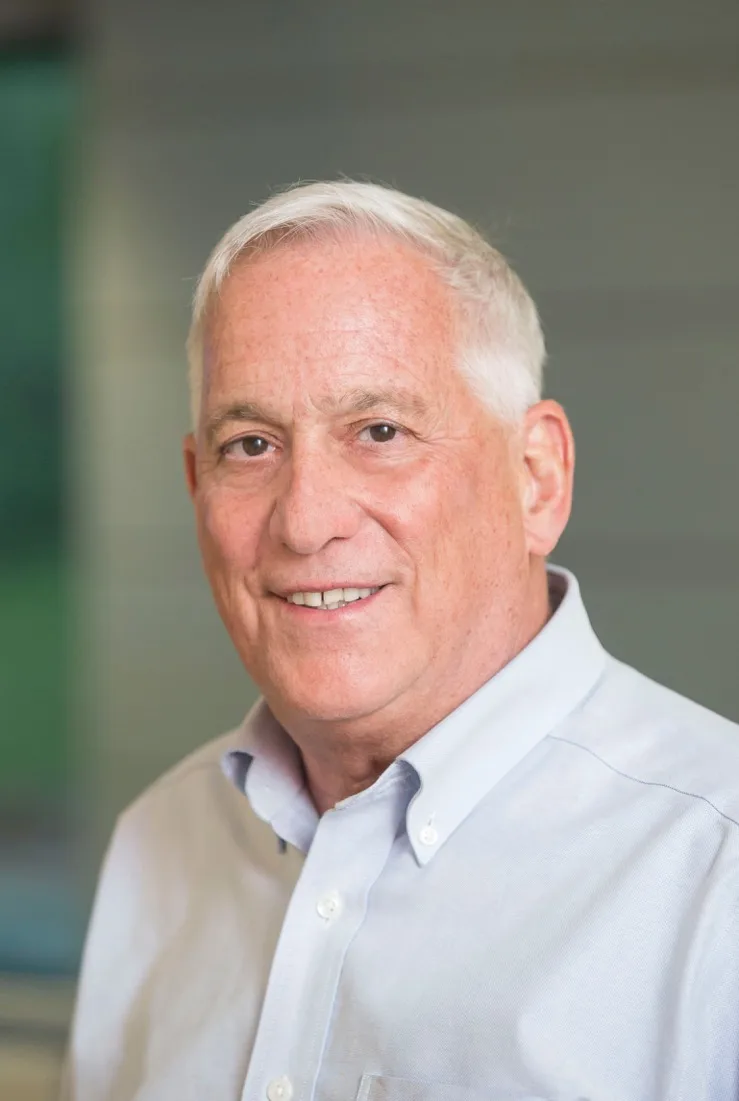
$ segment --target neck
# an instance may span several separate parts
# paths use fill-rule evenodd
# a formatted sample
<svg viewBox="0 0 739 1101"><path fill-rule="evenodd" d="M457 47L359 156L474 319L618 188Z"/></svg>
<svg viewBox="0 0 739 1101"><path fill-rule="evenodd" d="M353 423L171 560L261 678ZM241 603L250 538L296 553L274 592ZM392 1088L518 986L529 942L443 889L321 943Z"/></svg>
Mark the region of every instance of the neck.
<svg viewBox="0 0 739 1101"><path fill-rule="evenodd" d="M298 746L302 757L308 789L320 815L343 800L371 786L395 759L480 688L525 648L546 623L551 613L544 562L541 569L536 572L522 612L506 644L496 649L489 663L468 665L463 657L458 668L449 672L443 683L419 686L420 690L405 694L373 714L345 720L321 720L298 715L268 700L274 715Z"/></svg>

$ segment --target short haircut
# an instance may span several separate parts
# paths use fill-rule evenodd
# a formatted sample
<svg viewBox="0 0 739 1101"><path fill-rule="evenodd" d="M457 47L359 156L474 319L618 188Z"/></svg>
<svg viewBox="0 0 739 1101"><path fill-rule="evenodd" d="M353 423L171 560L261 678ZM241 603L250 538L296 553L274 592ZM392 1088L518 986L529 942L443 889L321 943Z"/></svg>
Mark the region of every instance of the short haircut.
<svg viewBox="0 0 739 1101"><path fill-rule="evenodd" d="M478 397L495 414L507 422L517 422L541 396L545 346L537 309L523 284L502 255L476 229L461 218L433 204L376 184L339 180L296 185L274 195L232 225L213 249L196 288L187 346L193 425L198 424L202 385L204 337L210 306L236 260L256 256L291 241L332 236L338 239L363 232L398 239L425 254L454 295L462 317L458 367Z"/></svg>

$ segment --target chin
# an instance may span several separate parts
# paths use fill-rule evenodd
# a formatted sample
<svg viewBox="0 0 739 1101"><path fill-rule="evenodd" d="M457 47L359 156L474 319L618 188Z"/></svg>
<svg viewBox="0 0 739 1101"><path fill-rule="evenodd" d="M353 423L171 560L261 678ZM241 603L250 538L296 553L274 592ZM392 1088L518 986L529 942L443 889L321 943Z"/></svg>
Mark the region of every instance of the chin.
<svg viewBox="0 0 739 1101"><path fill-rule="evenodd" d="M405 648L405 653L395 648L390 652L375 645L363 647L353 646L342 649L289 649L273 645L247 655L261 659L257 664L249 663L243 654L244 663L277 717L284 716L286 721L298 723L302 720L331 723L350 723L380 713L402 695L423 672L422 658L413 652L410 646Z"/></svg>
<svg viewBox="0 0 739 1101"><path fill-rule="evenodd" d="M289 693L282 693L278 690L275 694L285 708L295 716L316 722L335 723L348 723L359 720L380 711L390 700L389 694L356 693L348 692L337 697L335 693L320 691L316 691L315 685L303 692L295 692L295 686L291 684Z"/></svg>
<svg viewBox="0 0 739 1101"><path fill-rule="evenodd" d="M287 677L267 677L260 686L268 702L274 701L275 709L293 715L295 720L306 719L316 722L347 723L361 719L381 711L403 692L404 680L398 677L398 669L379 671L375 665L370 673L364 664L358 668L338 668L332 663L310 663L309 667L299 670L294 665Z"/></svg>

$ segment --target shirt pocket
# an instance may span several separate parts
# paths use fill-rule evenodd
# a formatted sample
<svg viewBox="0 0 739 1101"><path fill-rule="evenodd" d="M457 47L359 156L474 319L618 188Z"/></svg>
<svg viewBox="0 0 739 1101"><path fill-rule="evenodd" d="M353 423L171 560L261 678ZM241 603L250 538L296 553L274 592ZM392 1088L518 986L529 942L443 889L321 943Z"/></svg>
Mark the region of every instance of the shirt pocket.
<svg viewBox="0 0 739 1101"><path fill-rule="evenodd" d="M478 1089L439 1083L418 1081L409 1079L366 1074L362 1076L355 1101L549 1101L545 1097L513 1090L482 1087Z"/></svg>

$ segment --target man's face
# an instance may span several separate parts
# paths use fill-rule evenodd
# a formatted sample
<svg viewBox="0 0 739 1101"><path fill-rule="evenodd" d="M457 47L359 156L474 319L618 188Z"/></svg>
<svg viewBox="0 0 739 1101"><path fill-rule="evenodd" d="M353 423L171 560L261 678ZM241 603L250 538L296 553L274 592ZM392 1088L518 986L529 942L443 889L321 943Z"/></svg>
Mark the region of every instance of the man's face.
<svg viewBox="0 0 739 1101"><path fill-rule="evenodd" d="M205 567L222 617L246 667L278 716L349 722L378 714L397 721L435 699L459 702L516 652L529 576L529 550L523 518L525 483L519 449L470 391L457 370L454 300L424 257L398 241L368 239L291 243L234 267L211 314L207 332L200 429L185 447ZM313 594L333 591L338 608L312 607Z"/></svg>

